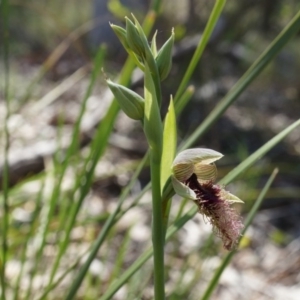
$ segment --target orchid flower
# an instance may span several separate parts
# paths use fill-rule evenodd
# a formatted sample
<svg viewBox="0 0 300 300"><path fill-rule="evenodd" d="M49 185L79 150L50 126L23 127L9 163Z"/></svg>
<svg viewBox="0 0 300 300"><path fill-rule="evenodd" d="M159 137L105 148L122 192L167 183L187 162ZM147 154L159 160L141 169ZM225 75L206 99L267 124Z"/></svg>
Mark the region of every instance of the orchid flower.
<svg viewBox="0 0 300 300"><path fill-rule="evenodd" d="M221 186L213 183L217 176L217 171L216 167L213 163L224 156L220 153L211 149L199 148L194 149L188 149L183 151L177 155L173 163L172 168L173 173L172 178L172 182L175 192L182 197L193 200L197 205L199 213L207 217L212 226L215 233L222 239L224 248L228 250L233 250L237 245L243 226L241 218L231 206L232 203L244 203L239 198L227 191Z"/></svg>

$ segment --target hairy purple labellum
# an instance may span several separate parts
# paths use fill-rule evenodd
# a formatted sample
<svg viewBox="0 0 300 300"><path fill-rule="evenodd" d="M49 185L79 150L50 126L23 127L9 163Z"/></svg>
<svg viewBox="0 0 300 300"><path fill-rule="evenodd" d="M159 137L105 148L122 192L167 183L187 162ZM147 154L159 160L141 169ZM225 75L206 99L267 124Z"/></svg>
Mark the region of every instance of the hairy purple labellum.
<svg viewBox="0 0 300 300"><path fill-rule="evenodd" d="M219 185L215 184L211 181L200 183L197 178L196 174L193 173L184 183L186 185L195 192L197 199L193 201L197 204L200 213L207 217L212 225L215 232L218 236L222 239L224 247L228 250L232 250L236 247L241 231L243 227L240 216L230 207L230 202L226 200L222 194L223 189Z"/></svg>

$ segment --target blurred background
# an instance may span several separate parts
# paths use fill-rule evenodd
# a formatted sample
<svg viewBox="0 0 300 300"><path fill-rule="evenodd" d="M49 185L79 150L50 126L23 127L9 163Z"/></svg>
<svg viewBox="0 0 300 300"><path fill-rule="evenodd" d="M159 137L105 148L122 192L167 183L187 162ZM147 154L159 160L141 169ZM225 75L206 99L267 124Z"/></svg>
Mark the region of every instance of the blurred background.
<svg viewBox="0 0 300 300"><path fill-rule="evenodd" d="M8 124L10 131L10 151L9 155L11 196L11 231L10 242L16 251L8 260L7 279L14 282L20 272L21 264L20 253L27 225L31 222L33 208L36 204L36 194L46 173L52 170L53 158L59 148L66 149L87 88L95 54L100 45L106 44L104 72L113 79L117 77L127 57L111 29L108 22L124 26L124 17L132 12L142 22L150 6L150 0L104 0L84 1L72 0L60 1L12 0L10 4L9 27L10 37L10 84L11 114ZM246 202L239 209L246 215L275 166L279 168L279 173L251 227L241 243L241 248L223 275L212 299L300 299L300 132L297 128L265 157L227 188ZM178 119L178 142L188 137L300 9L298 0L229 0L190 82L196 89L193 97ZM226 155L218 164L220 178L271 138L300 117L300 34L299 32L241 96L194 146L209 147ZM79 252L86 251L114 207L121 191L127 184L137 164L148 149L140 124L120 113L109 140L108 150L97 166L92 188L83 205L77 225L72 234L72 245L61 269L68 267ZM224 253L219 240L210 238L210 226L198 215L186 225L166 246L169 299L198 299L212 273ZM120 275L151 243L151 212L150 195L146 194L140 203L131 209L115 226L105 246L91 266L88 277L78 295L78 299L98 299L112 281L115 261L119 247L126 249L123 262L118 268ZM155 28L159 47L170 36L171 28L175 29L175 41L172 71L163 84L163 115L167 110L170 94L174 95L201 36L215 1L201 0L164 0ZM76 177L81 157L84 157L95 132L113 99L105 84L104 76L100 75L87 104L80 130L80 151L63 182L64 202L58 204L56 214L72 200L72 193L68 193ZM150 263L130 280L129 288L120 290L113 299L152 299ZM56 253L55 240L50 234L44 254L45 260L34 278L33 291L41 289ZM27 263L19 287L22 292L28 288L34 249L29 247ZM150 181L147 167L142 173L132 192L132 197ZM68 277L52 293L49 299L59 299L69 285L72 277ZM142 81L139 72L133 72L132 87L138 92L142 92ZM0 86L0 120L5 118L4 88ZM4 126L0 124L0 149L1 165L4 151ZM53 188L54 180L46 181L44 195L45 200ZM57 231L55 215L51 223L52 229ZM173 205L178 208L181 202L175 198ZM143 278L143 286L136 284L138 278ZM0 70L0 79L4 82L4 72ZM0 60L0 69L4 70L3 60Z"/></svg>

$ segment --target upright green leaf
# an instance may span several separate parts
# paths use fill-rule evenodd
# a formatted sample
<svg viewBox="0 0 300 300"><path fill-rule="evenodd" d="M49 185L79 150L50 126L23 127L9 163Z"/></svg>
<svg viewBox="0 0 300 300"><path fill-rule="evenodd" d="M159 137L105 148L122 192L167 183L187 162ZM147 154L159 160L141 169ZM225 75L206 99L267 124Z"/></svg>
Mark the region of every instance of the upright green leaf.
<svg viewBox="0 0 300 300"><path fill-rule="evenodd" d="M176 106L177 102L184 92L192 75L205 48L211 36L224 7L226 2L226 0L216 0L215 4L205 28L198 45L183 78L177 91L174 100Z"/></svg>
<svg viewBox="0 0 300 300"><path fill-rule="evenodd" d="M161 190L164 186L171 174L171 167L176 151L177 138L176 119L174 104L172 96L171 97L170 102L167 114L165 120L163 135L163 148L162 152L161 171Z"/></svg>

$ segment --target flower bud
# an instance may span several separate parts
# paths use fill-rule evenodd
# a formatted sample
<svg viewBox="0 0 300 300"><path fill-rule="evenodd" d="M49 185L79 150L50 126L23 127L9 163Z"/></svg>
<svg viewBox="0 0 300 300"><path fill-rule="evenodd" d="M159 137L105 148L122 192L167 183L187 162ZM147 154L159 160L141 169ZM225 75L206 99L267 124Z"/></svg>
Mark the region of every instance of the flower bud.
<svg viewBox="0 0 300 300"><path fill-rule="evenodd" d="M131 20L126 17L126 37L129 47L135 54L141 58L145 57L145 46L141 37L136 27Z"/></svg>
<svg viewBox="0 0 300 300"><path fill-rule="evenodd" d="M112 24L110 24L111 27L114 32L117 36L124 48L128 51L129 47L129 45L127 41L127 39L126 30L123 28L119 26Z"/></svg>
<svg viewBox="0 0 300 300"><path fill-rule="evenodd" d="M165 43L161 48L157 54L156 58L155 58L161 80L164 80L168 75L170 71L172 64L172 50L174 42L174 32L172 29L172 33L171 36Z"/></svg>
<svg viewBox="0 0 300 300"><path fill-rule="evenodd" d="M111 82L113 81L107 80L107 83L110 89L114 95L119 104L121 108L127 116L135 120L142 120L144 117L144 100L141 96L129 89L121 85Z"/></svg>
<svg viewBox="0 0 300 300"><path fill-rule="evenodd" d="M125 29L119 26L112 24L110 24L111 27L119 39L121 43L127 52L133 59L137 65L141 70L144 70L144 66L142 62L138 59L138 57L131 49L128 43L127 38L127 33Z"/></svg>

